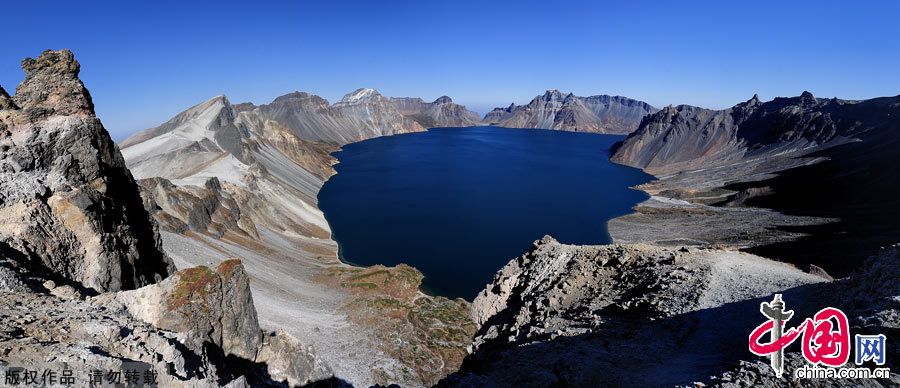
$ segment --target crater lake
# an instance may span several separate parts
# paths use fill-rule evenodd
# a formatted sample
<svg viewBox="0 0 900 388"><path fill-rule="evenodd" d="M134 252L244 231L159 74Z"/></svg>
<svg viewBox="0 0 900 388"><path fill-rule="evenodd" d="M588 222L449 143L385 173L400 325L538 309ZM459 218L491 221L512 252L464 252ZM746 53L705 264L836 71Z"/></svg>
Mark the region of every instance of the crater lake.
<svg viewBox="0 0 900 388"><path fill-rule="evenodd" d="M376 138L347 145L334 154L338 159L337 173L326 182L319 194L319 204L332 230L332 238L338 242L340 259L348 263L362 265L407 263L425 274L422 290L437 295L472 300L504 264L528 250L534 241L548 234L566 244L605 244L612 243L605 224L609 219L629 213L634 205L648 198L647 194L630 188L654 178L637 169L609 162L610 147L625 136L532 129L516 129L493 127L468 127L464 128L436 128L425 132Z"/></svg>

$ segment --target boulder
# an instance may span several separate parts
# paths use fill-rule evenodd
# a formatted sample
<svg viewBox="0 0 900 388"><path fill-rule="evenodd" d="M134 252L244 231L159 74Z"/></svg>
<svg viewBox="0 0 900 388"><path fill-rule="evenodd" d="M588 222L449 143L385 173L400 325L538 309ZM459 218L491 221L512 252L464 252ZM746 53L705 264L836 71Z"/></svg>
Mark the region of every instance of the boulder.
<svg viewBox="0 0 900 388"><path fill-rule="evenodd" d="M260 330L246 272L239 260L229 260L222 263L214 270L204 266L189 268L177 272L161 283L136 290L118 293L114 296L133 316L162 329L188 334L191 341L200 345L206 341L221 347L225 355L232 355L254 361L260 342Z"/></svg>
<svg viewBox="0 0 900 388"><path fill-rule="evenodd" d="M190 348L201 349L210 344L221 350L229 369L244 368L240 373L252 376L254 380L284 382L292 386L301 385L331 377L333 372L315 355L314 350L299 343L295 338L284 332L264 332L260 328L249 285L249 279L241 262L235 258L223 262L214 269L202 266L181 270L159 284L149 286L139 289L100 296L107 304L126 310L134 317L161 329L179 333ZM257 365L261 370L254 369L251 365Z"/></svg>

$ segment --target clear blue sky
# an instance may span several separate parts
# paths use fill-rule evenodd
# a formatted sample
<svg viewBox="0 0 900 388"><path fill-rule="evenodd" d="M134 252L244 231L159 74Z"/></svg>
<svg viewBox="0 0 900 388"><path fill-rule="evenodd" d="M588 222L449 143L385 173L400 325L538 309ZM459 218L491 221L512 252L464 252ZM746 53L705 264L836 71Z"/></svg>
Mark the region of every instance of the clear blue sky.
<svg viewBox="0 0 900 388"><path fill-rule="evenodd" d="M85 2L12 2L2 5L3 42L0 51L0 84L11 92L23 77L18 61L48 48L71 48L82 65L82 77L94 96L99 116L118 140L137 130L156 125L189 106L219 94L227 94L233 102L267 103L277 96L297 89L318 94L332 101L359 87L374 87L389 96L420 96L428 100L446 94L480 112L490 107L526 102L549 87L582 95L617 94L641 99L657 106L685 103L714 108L727 107L756 93L765 99L809 90L818 96L856 99L900 94L900 1L836 1L678 2L646 1L404 1L374 0L354 2L324 1L242 2Z"/></svg>

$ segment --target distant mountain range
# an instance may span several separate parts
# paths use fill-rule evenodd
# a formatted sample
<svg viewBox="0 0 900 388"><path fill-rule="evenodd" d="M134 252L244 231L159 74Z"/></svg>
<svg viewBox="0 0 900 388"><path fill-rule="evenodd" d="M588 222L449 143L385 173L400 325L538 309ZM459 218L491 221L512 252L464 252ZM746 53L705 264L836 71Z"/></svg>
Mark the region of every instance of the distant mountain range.
<svg viewBox="0 0 900 388"><path fill-rule="evenodd" d="M807 151L844 142L867 129L866 122L849 119L848 114L872 103L865 102L815 98L811 93L805 92L797 97L780 97L764 103L755 95L747 101L723 110L711 110L688 105L670 106L644 119L636 130L623 143L612 158L613 161L662 173L712 166L761 155ZM858 117L869 122L880 119L873 113L873 117Z"/></svg>
<svg viewBox="0 0 900 388"><path fill-rule="evenodd" d="M424 127L428 128L441 127L462 127L480 125L481 119L477 113L467 110L465 106L454 103L450 97L446 96L441 96L433 102L429 103L424 102L421 98L400 97L390 99L393 105L404 115L414 120Z"/></svg>
<svg viewBox="0 0 900 388"><path fill-rule="evenodd" d="M403 133L425 131L424 127L415 121L404 116L392 105L391 101L373 89L359 89L348 94L336 103L331 104L325 99L315 95L303 92L290 93L279 97L270 103L258 106L248 103L238 104L235 109L229 106L229 114L235 115L238 111L247 113L252 117L276 121L291 129L299 138L312 141L322 141L337 144L345 144L373 137ZM125 147L171 129L170 122L159 127L145 131L133 136L121 144Z"/></svg>
<svg viewBox="0 0 900 388"><path fill-rule="evenodd" d="M587 97L576 96L571 93L565 94L557 90L549 90L542 95L536 97L526 105L511 104L508 108L495 108L486 115L483 121L488 124L505 127L554 129L572 131L617 134L626 134L635 130L643 117L659 110L644 102L620 96L599 95Z"/></svg>

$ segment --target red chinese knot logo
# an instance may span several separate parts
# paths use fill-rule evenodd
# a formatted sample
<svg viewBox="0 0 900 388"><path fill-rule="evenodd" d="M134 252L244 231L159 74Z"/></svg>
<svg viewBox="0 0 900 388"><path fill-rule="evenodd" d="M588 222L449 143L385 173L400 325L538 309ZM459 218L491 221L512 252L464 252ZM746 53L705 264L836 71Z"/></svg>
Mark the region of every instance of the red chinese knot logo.
<svg viewBox="0 0 900 388"><path fill-rule="evenodd" d="M780 376L783 366L783 350L803 334L801 345L804 358L812 364L839 367L847 363L850 355L850 339L848 319L845 313L838 309L829 307L821 310L811 318L807 318L798 326L784 331L785 323L793 315L793 311L784 311L780 295L771 303L762 303L761 312L771 319L757 326L751 333L749 337L749 350L755 354L762 356L771 356L773 366ZM760 343L761 338L767 333L771 333L769 343Z"/></svg>

